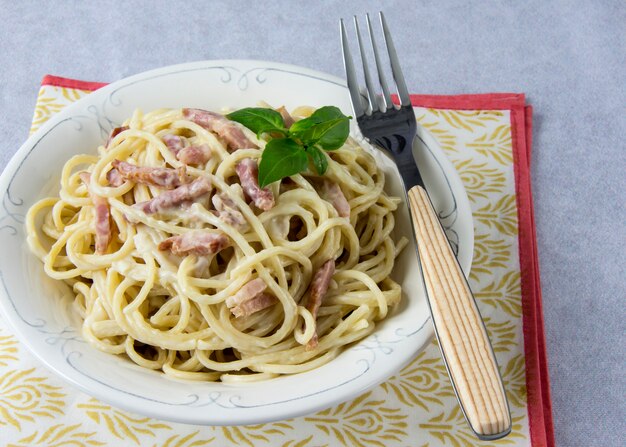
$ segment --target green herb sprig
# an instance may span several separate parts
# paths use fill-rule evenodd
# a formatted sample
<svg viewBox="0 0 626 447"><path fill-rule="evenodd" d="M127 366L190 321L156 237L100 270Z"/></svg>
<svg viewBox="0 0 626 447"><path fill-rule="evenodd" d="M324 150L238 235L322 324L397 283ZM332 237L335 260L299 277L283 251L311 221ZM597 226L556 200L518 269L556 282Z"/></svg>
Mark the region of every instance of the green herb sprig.
<svg viewBox="0 0 626 447"><path fill-rule="evenodd" d="M349 121L351 117L345 116L336 106L325 106L317 110L309 117L296 122L287 130L283 118L277 111L267 108L246 108L238 110L227 115L229 119L238 122L254 132L260 137L264 135L270 139L265 146L259 166L258 180L260 186L264 187L283 178L306 171L310 161L319 175L323 175L328 167L328 161L323 151L332 151L342 147L349 135Z"/></svg>

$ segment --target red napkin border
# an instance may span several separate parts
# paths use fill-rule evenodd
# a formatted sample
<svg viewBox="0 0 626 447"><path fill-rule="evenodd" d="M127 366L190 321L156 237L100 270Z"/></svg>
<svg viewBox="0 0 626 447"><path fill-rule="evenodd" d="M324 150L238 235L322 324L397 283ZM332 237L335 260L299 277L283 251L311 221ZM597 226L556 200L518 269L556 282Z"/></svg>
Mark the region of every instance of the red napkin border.
<svg viewBox="0 0 626 447"><path fill-rule="evenodd" d="M519 228L519 250L521 277L523 324L528 410L531 444L535 447L554 447L555 443L546 349L535 222L530 170L532 150L532 106L526 105L524 94L508 93L492 93L488 94L446 95L411 95L412 106L459 110L510 110L515 180ZM82 81L50 75L46 75L42 81L42 85L61 87L91 91L104 87L107 83Z"/></svg>

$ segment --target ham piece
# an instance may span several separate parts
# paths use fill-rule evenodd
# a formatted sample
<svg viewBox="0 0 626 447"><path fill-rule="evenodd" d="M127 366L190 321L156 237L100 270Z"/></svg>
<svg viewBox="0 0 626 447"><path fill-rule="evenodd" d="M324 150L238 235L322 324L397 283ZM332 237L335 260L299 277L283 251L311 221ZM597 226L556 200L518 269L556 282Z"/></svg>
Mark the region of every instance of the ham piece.
<svg viewBox="0 0 626 447"><path fill-rule="evenodd" d="M148 214L152 214L161 212L189 204L210 192L212 187L210 179L204 176L200 176L190 183L182 185L173 190L167 191L147 201L138 203L132 206Z"/></svg>
<svg viewBox="0 0 626 447"><path fill-rule="evenodd" d="M176 155L184 148L188 145L186 138L177 135L171 134L167 134L162 137L163 141L171 152Z"/></svg>
<svg viewBox="0 0 626 447"><path fill-rule="evenodd" d="M235 317L245 317L264 309L273 305L278 301L276 297L265 293L267 286L261 278L257 278L247 283L234 295L226 299L225 303L229 308Z"/></svg>
<svg viewBox="0 0 626 447"><path fill-rule="evenodd" d="M217 212L218 218L224 222L232 226L238 230L241 230L247 227L247 222L235 203L226 193L217 193L212 198L212 202Z"/></svg>
<svg viewBox="0 0 626 447"><path fill-rule="evenodd" d="M178 160L187 165L198 165L206 163L211 157L211 150L207 145L189 146L186 138L176 135L168 134L161 137L170 151L175 155Z"/></svg>
<svg viewBox="0 0 626 447"><path fill-rule="evenodd" d="M117 170L122 178L139 183L171 189L176 188L182 185L190 182L192 178L186 174L184 167L176 169L151 167L142 167L118 160L112 162L113 167Z"/></svg>
<svg viewBox="0 0 626 447"><path fill-rule="evenodd" d="M190 146L186 147L179 151L177 155L176 154L178 160L187 165L198 165L206 163L211 157L211 151L208 146L203 144L203 145L194 146Z"/></svg>
<svg viewBox="0 0 626 447"><path fill-rule="evenodd" d="M89 173L85 172L81 172L79 175L81 179L88 189L90 198L94 206L95 220L95 254L104 254L112 238L110 216L110 211L108 202L106 198L93 194L89 186L91 177Z"/></svg>
<svg viewBox="0 0 626 447"><path fill-rule="evenodd" d="M226 305L230 308L234 307L248 300L265 291L267 287L264 281L260 277L252 280L247 283L234 295L226 299Z"/></svg>
<svg viewBox="0 0 626 447"><path fill-rule="evenodd" d="M230 242L226 235L220 233L216 233L200 230L195 230L165 239L158 246L159 250L168 250L177 255L183 256L193 254L201 256L205 256L216 253L229 246Z"/></svg>
<svg viewBox="0 0 626 447"><path fill-rule="evenodd" d="M311 282L309 290L309 296L306 307L315 319L317 318L317 314L321 305L322 301L326 294L335 270L335 261L332 258L323 264L316 272ZM311 339L306 346L306 350L311 350L316 348L318 344L318 338L317 331L315 331Z"/></svg>
<svg viewBox="0 0 626 447"><path fill-rule="evenodd" d="M248 148L257 148L257 146L248 139L240 128L232 121L220 114L200 109L188 108L183 108L183 117L215 133L224 140L231 151Z"/></svg>
<svg viewBox="0 0 626 447"><path fill-rule="evenodd" d="M235 169L240 180L241 186L246 195L253 201L256 206L262 210L266 211L270 209L274 206L274 198L272 192L267 188L260 189L258 181L258 166L256 160L246 158L237 164Z"/></svg>
<svg viewBox="0 0 626 447"><path fill-rule="evenodd" d="M246 317L269 307L277 303L278 299L272 295L263 292L231 309L232 314L236 317Z"/></svg>
<svg viewBox="0 0 626 447"><path fill-rule="evenodd" d="M116 187L117 187L121 186L124 182L124 180L119 171L115 168L113 168L108 172L106 176L107 180L109 186Z"/></svg>
<svg viewBox="0 0 626 447"><path fill-rule="evenodd" d="M346 198L338 184L328 180L324 180L320 193L322 197L326 200L331 203L341 217L350 217L350 206Z"/></svg>

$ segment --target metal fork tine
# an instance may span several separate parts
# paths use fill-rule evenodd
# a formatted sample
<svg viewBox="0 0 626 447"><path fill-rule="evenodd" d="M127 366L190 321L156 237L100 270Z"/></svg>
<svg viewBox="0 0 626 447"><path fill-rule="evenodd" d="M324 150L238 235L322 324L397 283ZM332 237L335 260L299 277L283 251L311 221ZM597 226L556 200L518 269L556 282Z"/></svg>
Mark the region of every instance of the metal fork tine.
<svg viewBox="0 0 626 447"><path fill-rule="evenodd" d="M384 16L381 10L379 14L380 19L383 30L384 38L390 59L393 76L397 87L400 100L402 105L406 106L411 104L410 97L400 66L396 50Z"/></svg>
<svg viewBox="0 0 626 447"><path fill-rule="evenodd" d="M356 32L357 38L363 69L365 81L368 93L369 106L372 111L380 107L377 100L377 96L378 96L373 84L365 52L357 17L354 15L354 24Z"/></svg>
<svg viewBox="0 0 626 447"><path fill-rule="evenodd" d="M349 47L346 31L344 24L343 19L340 19L340 25L342 50L347 81L354 112L357 118L365 114L365 111L361 99L361 93L359 88L358 81Z"/></svg>
<svg viewBox="0 0 626 447"><path fill-rule="evenodd" d="M379 55L370 19L369 13L366 13L366 19L370 40L373 50L376 66L379 80L383 93L383 99L384 105L380 104L385 108L380 110L384 112L384 111L393 106L388 86L385 77L381 62L380 61Z"/></svg>

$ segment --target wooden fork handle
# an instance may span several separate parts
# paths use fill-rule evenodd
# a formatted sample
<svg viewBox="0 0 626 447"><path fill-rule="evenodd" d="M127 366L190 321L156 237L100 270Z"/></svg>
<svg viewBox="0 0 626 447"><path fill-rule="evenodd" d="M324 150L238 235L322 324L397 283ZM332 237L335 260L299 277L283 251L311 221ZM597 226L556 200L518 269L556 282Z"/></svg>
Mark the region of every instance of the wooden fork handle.
<svg viewBox="0 0 626 447"><path fill-rule="evenodd" d="M425 189L420 186L415 186L408 191L412 219L432 316L441 350L460 404L473 431L482 439L496 439L509 433L511 425L508 404L494 354L474 298Z"/></svg>

